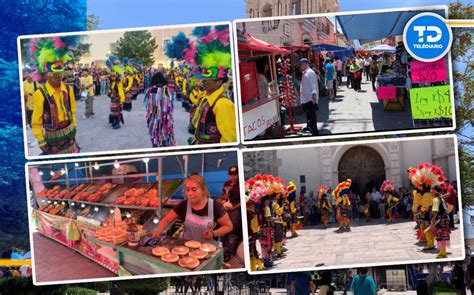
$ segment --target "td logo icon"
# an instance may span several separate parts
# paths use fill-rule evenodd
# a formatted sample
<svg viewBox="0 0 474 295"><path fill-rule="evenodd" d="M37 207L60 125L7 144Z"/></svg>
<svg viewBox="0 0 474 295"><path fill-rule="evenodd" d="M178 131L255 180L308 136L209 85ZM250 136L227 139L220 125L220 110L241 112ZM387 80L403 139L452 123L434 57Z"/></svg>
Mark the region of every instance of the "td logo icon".
<svg viewBox="0 0 474 295"><path fill-rule="evenodd" d="M452 41L452 33L450 28L446 24L444 18L434 13L420 13L409 20L404 29L403 40L408 53L416 59L420 61L429 62L438 60L447 54L451 47Z"/></svg>

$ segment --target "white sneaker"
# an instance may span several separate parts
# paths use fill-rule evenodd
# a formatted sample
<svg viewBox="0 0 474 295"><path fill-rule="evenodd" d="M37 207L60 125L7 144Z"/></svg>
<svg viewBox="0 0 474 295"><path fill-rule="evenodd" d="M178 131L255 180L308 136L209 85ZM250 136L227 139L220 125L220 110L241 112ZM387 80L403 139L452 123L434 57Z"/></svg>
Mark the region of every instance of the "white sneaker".
<svg viewBox="0 0 474 295"><path fill-rule="evenodd" d="M88 119L88 117L84 115L83 117L82 115L82 119Z"/></svg>

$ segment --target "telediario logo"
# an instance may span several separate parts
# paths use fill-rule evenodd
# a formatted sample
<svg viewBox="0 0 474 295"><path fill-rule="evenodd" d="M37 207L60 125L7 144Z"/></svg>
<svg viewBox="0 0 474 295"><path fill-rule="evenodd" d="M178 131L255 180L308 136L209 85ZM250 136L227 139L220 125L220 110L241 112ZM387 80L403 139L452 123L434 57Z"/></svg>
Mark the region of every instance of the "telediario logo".
<svg viewBox="0 0 474 295"><path fill-rule="evenodd" d="M452 33L450 27L445 23L445 19L434 13L427 12L425 13L420 13L409 20L404 29L403 40L408 53L416 59L425 62L430 62L438 60L445 56L450 50L452 42Z"/></svg>

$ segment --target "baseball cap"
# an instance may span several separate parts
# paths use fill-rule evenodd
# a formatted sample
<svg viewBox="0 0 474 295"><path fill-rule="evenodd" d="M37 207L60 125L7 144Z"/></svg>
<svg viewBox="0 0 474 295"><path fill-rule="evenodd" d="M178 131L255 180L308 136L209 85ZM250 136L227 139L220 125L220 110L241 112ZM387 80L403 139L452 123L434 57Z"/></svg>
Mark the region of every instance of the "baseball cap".
<svg viewBox="0 0 474 295"><path fill-rule="evenodd" d="M307 58L301 58L300 60L300 64L309 64L309 62Z"/></svg>

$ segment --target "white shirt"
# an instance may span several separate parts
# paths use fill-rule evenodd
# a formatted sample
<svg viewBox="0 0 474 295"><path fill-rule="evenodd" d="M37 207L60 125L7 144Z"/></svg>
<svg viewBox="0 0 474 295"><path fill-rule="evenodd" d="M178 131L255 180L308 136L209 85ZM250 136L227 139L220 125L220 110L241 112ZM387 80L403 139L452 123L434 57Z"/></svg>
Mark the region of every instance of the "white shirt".
<svg viewBox="0 0 474 295"><path fill-rule="evenodd" d="M334 62L336 69L336 71L342 71L343 62L341 60L337 60Z"/></svg>
<svg viewBox="0 0 474 295"><path fill-rule="evenodd" d="M318 82L317 77L314 71L308 66L304 71L302 76L300 88L300 100L301 104L307 103L311 101L312 101L312 94L316 94L316 103L318 103L319 95Z"/></svg>
<svg viewBox="0 0 474 295"><path fill-rule="evenodd" d="M374 191L376 192L372 192L371 195L371 200L373 201L377 201L377 203L382 196L378 191Z"/></svg>

